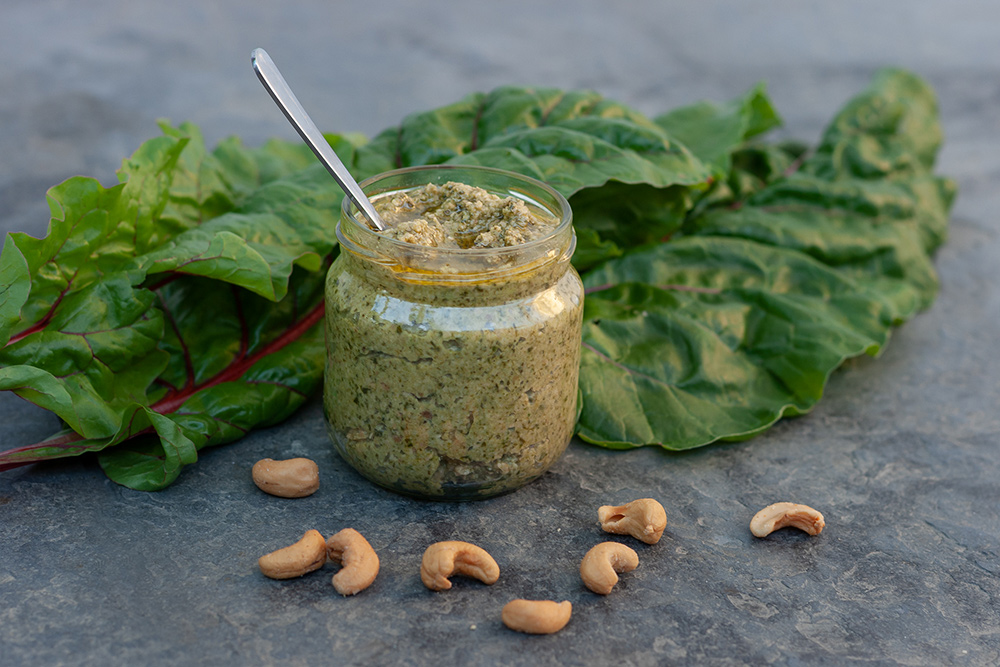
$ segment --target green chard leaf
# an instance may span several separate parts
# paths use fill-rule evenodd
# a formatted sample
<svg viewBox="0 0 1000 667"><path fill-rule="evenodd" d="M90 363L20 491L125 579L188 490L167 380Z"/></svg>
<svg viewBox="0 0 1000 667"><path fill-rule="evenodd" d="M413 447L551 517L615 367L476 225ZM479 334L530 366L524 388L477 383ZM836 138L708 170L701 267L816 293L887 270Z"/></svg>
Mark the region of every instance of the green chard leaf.
<svg viewBox="0 0 1000 667"><path fill-rule="evenodd" d="M111 479L136 489L155 491L175 480L182 465L193 463L202 447L235 441L255 427L271 425L288 417L320 386L325 358L322 326L324 273L297 270L291 279L287 297L276 303L224 283L198 278L181 278L158 291L168 325L162 346L170 352L171 363L157 381L158 388L151 392L151 412L167 421L156 427L159 438L142 438L124 443L131 435L142 432L145 426L119 436L113 448L101 448L100 464Z"/></svg>
<svg viewBox="0 0 1000 667"><path fill-rule="evenodd" d="M542 179L567 196L586 188L598 187L610 181L661 187L702 184L709 177L708 169L681 144L673 140L662 128L633 110L588 91L566 92L554 89L501 87L488 94L476 93L455 104L429 112L411 115L398 127L384 131L370 143L358 149L354 166L364 177L390 169L417 165L451 163L502 166Z"/></svg>
<svg viewBox="0 0 1000 667"><path fill-rule="evenodd" d="M783 415L806 412L820 397L829 374L847 358L864 353L875 354L886 341L891 320L886 307L849 278L801 253L739 239L686 237L612 260L586 276L588 291L585 307L584 346L580 383L585 401L577 430L582 439L619 448L657 443L669 449L688 449L721 439L743 437L764 430Z"/></svg>
<svg viewBox="0 0 1000 667"><path fill-rule="evenodd" d="M791 165L788 153L780 147L753 141L756 137L780 125L782 121L766 94L766 88L762 82L739 98L724 104L701 102L668 112L656 118L655 122L691 149L694 154L712 168L713 174L709 188L697 200L693 208L696 212L712 206L727 204L741 200L774 178L782 175Z"/></svg>
<svg viewBox="0 0 1000 667"><path fill-rule="evenodd" d="M740 439L764 430L780 417L809 411L820 398L829 374L850 356L879 353L892 329L932 302L938 282L928 253L943 241L955 186L929 173L939 132L932 92L911 74L888 70L836 117L815 154L787 149L788 157L744 146L733 151L738 167L757 179L746 188L700 202L671 242L637 249L605 263L584 276L589 290L585 320L581 386L584 402L578 433L587 441L618 448L657 444L669 449L686 449L722 439ZM753 150L757 164L745 162ZM707 115L716 127L720 117Z"/></svg>
<svg viewBox="0 0 1000 667"><path fill-rule="evenodd" d="M742 97L720 105L709 102L702 102L671 111L656 118L655 122L671 135L688 147L699 159L713 167L720 176L729 173L733 152L750 139L780 125L781 119L767 96L764 84L759 84Z"/></svg>
<svg viewBox="0 0 1000 667"><path fill-rule="evenodd" d="M329 253L334 245L337 214L343 195L329 175L319 164L262 186L237 209L206 221L139 258L137 263L146 275L174 272L213 278L237 285L272 300L282 299L293 267L297 265L312 271L319 270L323 256Z"/></svg>
<svg viewBox="0 0 1000 667"><path fill-rule="evenodd" d="M579 271L585 271L605 260L622 255L626 249L666 240L681 227L693 201L691 188L680 186L658 188L648 185L634 185L612 182L601 187L582 190L570 198L578 244L572 262Z"/></svg>
<svg viewBox="0 0 1000 667"><path fill-rule="evenodd" d="M49 190L49 201L53 214L48 236L40 240L21 233L9 235L0 263L0 272L18 271L16 289L29 294L20 307L20 321L0 352L0 389L9 390L56 413L68 426L86 437L104 437L116 432L124 407L144 397L146 389L166 363L165 354L157 348L162 329L162 317L150 308L154 296L133 287L142 277L133 267L137 237L146 233L156 212L162 208L169 182L166 177L187 141L162 136L143 145L128 164L133 176L128 182L106 189L93 179L75 177ZM28 265L28 275L20 271L24 263Z"/></svg>
<svg viewBox="0 0 1000 667"><path fill-rule="evenodd" d="M0 253L0 346L5 346L10 339L11 333L21 322L21 310L30 295L31 279L30 267L25 257L12 241L8 240Z"/></svg>
<svg viewBox="0 0 1000 667"><path fill-rule="evenodd" d="M319 270L334 248L333 226L340 196L328 175L320 181L315 170L301 169L305 156L274 143L250 152L229 140L209 155L195 128L163 126L166 136L148 141L121 167L121 184L107 189L92 179L73 178L49 191L54 217L45 240L12 233L0 259L0 275L13 277L0 296L8 340L0 352L0 386L57 413L71 429L46 441L0 454L0 469L49 458L102 450L153 432L166 450L158 479L149 471L143 489L168 483L201 446L233 440L256 424L282 418L302 399L288 397L289 390L306 396L320 378L318 369L291 380L267 368L273 361L298 374L303 368L282 358L290 349L314 363L321 301ZM213 407L217 429L192 428L194 417L171 414L224 385L230 390L238 384L260 388L237 408L242 420ZM164 305L185 289L189 306L207 318L189 346L183 328L190 319L176 318ZM224 365L211 379L187 379L170 394L163 388L193 359ZM257 254L241 266L208 261L206 248L223 247L235 235L247 255ZM233 313L229 338L210 328L222 312ZM294 294L287 293L294 266L304 266L312 280L293 279ZM216 280L188 277L207 273ZM227 359L220 351L228 349L236 356Z"/></svg>

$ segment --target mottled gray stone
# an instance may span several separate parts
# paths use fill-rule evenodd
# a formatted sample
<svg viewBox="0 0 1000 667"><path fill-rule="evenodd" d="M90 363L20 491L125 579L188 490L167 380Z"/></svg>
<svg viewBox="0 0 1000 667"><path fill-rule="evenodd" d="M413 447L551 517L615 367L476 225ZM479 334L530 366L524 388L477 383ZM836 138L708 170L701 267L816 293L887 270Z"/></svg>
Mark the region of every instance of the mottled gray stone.
<svg viewBox="0 0 1000 667"><path fill-rule="evenodd" d="M266 46L323 129L373 134L404 115L508 82L594 88L652 114L701 98L727 99L766 78L790 135L814 141L830 113L887 63L909 67L927 77L939 92L946 136L939 167L961 184L950 240L937 257L943 287L936 305L899 330L881 358L853 360L835 375L813 414L783 423L752 441L675 455L652 449L615 453L576 443L546 477L514 494L473 504L423 504L373 487L339 461L329 447L316 400L287 422L204 454L169 490L153 494L128 490L107 481L92 460L59 462L0 474L0 665L431 664L996 664L1000 659L1000 456L1000 357L994 350L1000 330L1000 114L1000 8L987 2L678 2L332 3L308 0L293 3L7 0L0 14L0 229L45 233L45 188L79 172L112 184L119 161L156 132L156 117L195 121L211 144L232 133L254 146L271 136L295 137L249 70L249 50ZM268 581L257 572L256 558L315 527L330 534L348 525L362 532L382 556L382 571L371 589L350 600L334 595L330 567L296 581ZM606 598L585 591L576 572L580 557L597 540L596 506L643 496L658 497L671 521L659 545L637 547L641 564ZM468 539L489 549L502 567L501 581L491 587L459 578L449 593L430 594L418 580L419 556L429 542L447 538ZM313 457L321 467L322 487L313 497L292 501L265 496L253 486L249 471L254 460L292 456ZM529 638L503 629L498 610L514 597L570 599L574 618L558 636ZM817 539L789 531L753 539L746 525L756 509L781 498L812 504L826 514L827 528ZM0 396L0 447L36 442L58 428L57 419L11 395Z"/></svg>

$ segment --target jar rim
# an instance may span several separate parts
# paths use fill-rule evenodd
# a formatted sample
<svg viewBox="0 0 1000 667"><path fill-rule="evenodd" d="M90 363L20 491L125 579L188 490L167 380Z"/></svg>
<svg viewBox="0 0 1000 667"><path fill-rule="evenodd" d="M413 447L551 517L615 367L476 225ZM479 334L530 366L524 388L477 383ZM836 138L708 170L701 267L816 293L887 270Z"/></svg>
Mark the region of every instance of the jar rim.
<svg viewBox="0 0 1000 667"><path fill-rule="evenodd" d="M410 254L422 254L429 251L437 258L459 257L467 259L478 257L501 257L529 252L536 248L543 247L572 227L572 210L565 196L543 181L513 171L479 165L442 164L438 165L424 165L402 168L379 173L360 182L361 189L368 195L367 187L389 178L414 173L437 171L444 172L470 171L504 177L525 187L536 188L555 201L558 211L527 193L512 191L508 195L518 197L551 213L559 219L558 223L544 234L523 244L494 248L447 248L423 246L396 239L378 232L371 228L363 216L357 215L357 210L348 197L344 197L341 204L341 217L336 229L339 242L353 251L362 253L372 245L381 245ZM345 219L349 221L352 233L357 234L361 243L347 237L340 227Z"/></svg>

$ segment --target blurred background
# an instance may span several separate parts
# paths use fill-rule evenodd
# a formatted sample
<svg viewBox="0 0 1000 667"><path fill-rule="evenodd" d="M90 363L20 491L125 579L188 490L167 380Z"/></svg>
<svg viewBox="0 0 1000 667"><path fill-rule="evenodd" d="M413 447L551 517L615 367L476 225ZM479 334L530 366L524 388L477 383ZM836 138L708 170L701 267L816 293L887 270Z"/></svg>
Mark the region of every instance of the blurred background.
<svg viewBox="0 0 1000 667"><path fill-rule="evenodd" d="M157 135L156 118L197 122L210 145L233 133L255 146L272 137L297 138L251 72L248 53L257 45L267 49L323 131L375 134L410 113L446 104L472 92L512 83L596 90L651 115L701 99L725 101L763 79L786 122L785 134L813 142L831 113L866 84L873 71L884 64L911 68L931 81L939 93L947 139L939 167L967 189L988 186L985 158L1000 151L1000 113L990 128L972 123L968 112L1000 102L1000 4L986 0L882 0L735 2L712 0L693 2L579 0L575 2L512 0L506 2L305 0L291 2L159 0L3 0L0 10L0 206L0 231L23 230L43 235L48 216L44 190L71 175L85 174L113 184L115 168L145 139ZM965 213L961 197L955 213Z"/></svg>

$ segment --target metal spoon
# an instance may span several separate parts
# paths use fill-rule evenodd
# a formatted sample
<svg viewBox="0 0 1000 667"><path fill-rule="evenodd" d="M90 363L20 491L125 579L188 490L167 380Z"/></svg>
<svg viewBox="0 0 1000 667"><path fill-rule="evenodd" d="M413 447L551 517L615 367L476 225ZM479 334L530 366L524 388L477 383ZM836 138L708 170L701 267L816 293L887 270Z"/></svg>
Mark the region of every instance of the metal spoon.
<svg viewBox="0 0 1000 667"><path fill-rule="evenodd" d="M367 197L301 105L270 57L263 48L257 48L252 51L251 58L252 65L260 80L275 102L304 141L311 149L373 228L379 231L385 230L385 225Z"/></svg>

